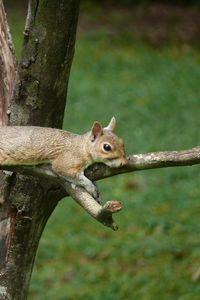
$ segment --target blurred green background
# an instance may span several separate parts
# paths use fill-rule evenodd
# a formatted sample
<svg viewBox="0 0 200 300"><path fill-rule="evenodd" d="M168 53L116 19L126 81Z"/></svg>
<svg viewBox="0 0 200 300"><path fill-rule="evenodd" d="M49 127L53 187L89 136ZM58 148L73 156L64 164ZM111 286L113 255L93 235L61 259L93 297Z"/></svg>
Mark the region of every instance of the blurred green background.
<svg viewBox="0 0 200 300"><path fill-rule="evenodd" d="M110 178L98 183L104 200L119 199L123 204L123 211L115 217L120 228L118 232L113 232L94 221L69 197L60 202L50 219L42 236L34 268L30 291L29 300L75 299L84 300L200 300L200 177L199 166L144 171ZM117 118L117 132L125 141L127 153L142 153L151 151L187 149L200 144L200 52L199 46L200 28L198 0L193 5L185 6L179 0L179 5L164 4L153 1L135 5L119 3L83 1L81 8L75 55L72 69L64 124L64 128L79 133L89 130L94 120L100 120L105 126L113 115ZM25 7L22 0L19 4L8 2L8 16L17 53L19 56L22 37Z"/></svg>

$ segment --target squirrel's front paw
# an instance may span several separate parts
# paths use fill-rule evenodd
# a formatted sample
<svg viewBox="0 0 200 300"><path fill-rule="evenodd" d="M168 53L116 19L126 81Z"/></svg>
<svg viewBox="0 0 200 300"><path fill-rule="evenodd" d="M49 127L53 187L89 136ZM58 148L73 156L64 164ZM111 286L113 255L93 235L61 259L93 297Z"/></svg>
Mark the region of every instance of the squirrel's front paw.
<svg viewBox="0 0 200 300"><path fill-rule="evenodd" d="M95 182L93 182L93 184L95 187L95 191L93 196L96 201L100 204L101 202L101 198L100 191L99 191L97 186Z"/></svg>
<svg viewBox="0 0 200 300"><path fill-rule="evenodd" d="M101 196L99 191L97 189L97 194L96 192L97 196L95 197L93 196L97 203L101 204Z"/></svg>
<svg viewBox="0 0 200 300"><path fill-rule="evenodd" d="M97 200L98 203L99 193L99 192L97 188L95 186L91 194L94 199Z"/></svg>
<svg viewBox="0 0 200 300"><path fill-rule="evenodd" d="M100 194L96 186L97 185L93 185L88 187L87 186L87 190L92 197L98 202L100 202Z"/></svg>

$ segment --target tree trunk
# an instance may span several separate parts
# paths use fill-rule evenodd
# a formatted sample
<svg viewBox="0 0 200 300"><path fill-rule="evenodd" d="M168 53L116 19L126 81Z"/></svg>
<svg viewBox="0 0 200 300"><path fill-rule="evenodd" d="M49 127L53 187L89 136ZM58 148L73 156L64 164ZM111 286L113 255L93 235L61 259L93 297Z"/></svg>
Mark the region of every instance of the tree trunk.
<svg viewBox="0 0 200 300"><path fill-rule="evenodd" d="M10 40L2 3L0 0L0 17L1 27L0 36L0 74L7 74L8 84L0 78L0 105L1 123L6 125L8 113L10 125L37 125L61 128L62 124L67 92L67 86L74 49L75 38L79 6L79 0L64 1L60 0L30 0L24 34L24 42L20 61L18 66L15 85L12 84L15 77L15 59L10 47ZM58 186L54 185L47 180L29 176L18 175L14 172L7 175L1 174L0 198L1 202L0 217L0 299L26 299L35 256L41 234L48 219L58 202L63 196L63 190ZM5 66L9 56L11 59L10 75ZM6 37L5 46L1 41L1 37ZM11 87L6 94L7 86ZM5 55L2 54L1 49L4 49ZM4 27L4 34L1 32Z"/></svg>

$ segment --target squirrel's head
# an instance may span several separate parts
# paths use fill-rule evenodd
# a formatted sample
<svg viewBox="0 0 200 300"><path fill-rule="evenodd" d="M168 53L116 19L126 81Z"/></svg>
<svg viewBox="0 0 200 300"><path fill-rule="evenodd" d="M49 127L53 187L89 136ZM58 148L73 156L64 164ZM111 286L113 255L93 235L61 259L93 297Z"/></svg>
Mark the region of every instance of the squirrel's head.
<svg viewBox="0 0 200 300"><path fill-rule="evenodd" d="M94 122L89 137L90 141L89 145L90 149L90 153L94 162L102 162L107 165L111 167L118 167L126 164L127 160L125 155L124 146L123 140L113 133L114 130L116 125L116 121L114 117L113 117L107 127L103 128L99 122Z"/></svg>

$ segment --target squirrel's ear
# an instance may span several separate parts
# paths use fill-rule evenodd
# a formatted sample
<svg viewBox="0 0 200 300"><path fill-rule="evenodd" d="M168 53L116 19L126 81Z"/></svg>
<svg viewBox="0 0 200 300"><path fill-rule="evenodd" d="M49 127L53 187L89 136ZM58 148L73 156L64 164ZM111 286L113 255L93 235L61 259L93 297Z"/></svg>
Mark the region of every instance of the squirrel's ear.
<svg viewBox="0 0 200 300"><path fill-rule="evenodd" d="M103 134L103 129L100 123L96 121L95 123L94 121L94 123L91 130L91 140L94 141L100 136Z"/></svg>
<svg viewBox="0 0 200 300"><path fill-rule="evenodd" d="M112 131L114 131L114 130L116 126L116 121L115 117L112 117L110 122L107 127L104 128L104 129Z"/></svg>

